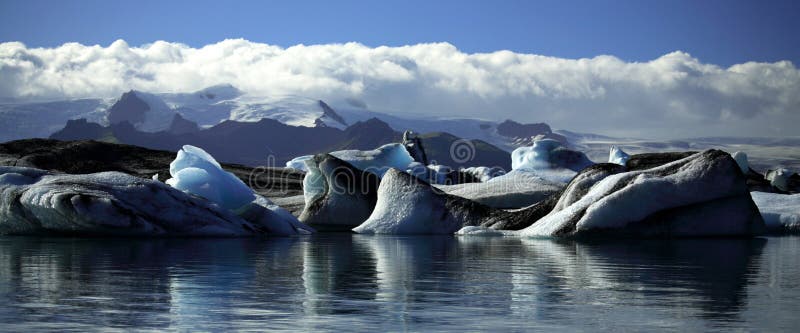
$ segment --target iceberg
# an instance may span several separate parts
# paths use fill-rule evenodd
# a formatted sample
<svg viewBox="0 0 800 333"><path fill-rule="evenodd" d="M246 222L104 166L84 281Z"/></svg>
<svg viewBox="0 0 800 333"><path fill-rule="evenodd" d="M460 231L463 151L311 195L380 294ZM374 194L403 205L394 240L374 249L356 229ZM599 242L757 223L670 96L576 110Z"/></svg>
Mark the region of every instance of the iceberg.
<svg viewBox="0 0 800 333"><path fill-rule="evenodd" d="M508 211L494 208L468 199L446 193L418 178L396 169L389 169L381 181L377 193L377 201L372 212L364 222L353 229L354 232L369 234L452 234L466 226L479 226L494 228L521 229L548 213L553 204L538 203L522 209Z"/></svg>
<svg viewBox="0 0 800 333"><path fill-rule="evenodd" d="M568 149L559 142L552 139L544 139L533 142L533 146L527 147L521 147L514 150L511 155L512 161L512 170L524 170L536 173L545 179L566 183L579 171L593 164L586 155L580 152Z"/></svg>
<svg viewBox="0 0 800 333"><path fill-rule="evenodd" d="M172 177L165 182L175 188L210 200L229 210L236 210L254 201L256 197L251 189L232 173L225 171L213 157L202 149L189 145L184 145L170 165L170 173Z"/></svg>
<svg viewBox="0 0 800 333"><path fill-rule="evenodd" d="M318 155L306 162L308 170L303 181L305 207L300 215L299 220L319 230L348 230L362 223L370 214L375 206L378 185L381 181L378 175L368 171L363 171L344 161L330 154Z"/></svg>
<svg viewBox="0 0 800 333"><path fill-rule="evenodd" d="M800 194L783 194L759 192L755 191L750 193L762 216L769 231L775 233L800 233Z"/></svg>
<svg viewBox="0 0 800 333"><path fill-rule="evenodd" d="M515 170L507 174L492 178L486 182L476 183L466 183L454 185L434 185L439 189L449 194L472 200L491 207L509 209L526 207L544 200L550 196L559 192L564 187L563 183L549 181L538 176L534 173L519 170Z"/></svg>
<svg viewBox="0 0 800 333"><path fill-rule="evenodd" d="M611 163L622 165L624 166L630 157L627 153L626 153L620 148L616 146L611 146L609 153L609 158L608 162Z"/></svg>
<svg viewBox="0 0 800 333"><path fill-rule="evenodd" d="M615 171L591 181L592 186L568 186L554 208L548 215L521 231L522 236L577 236L591 234L603 234L619 236L632 235L657 237L754 235L765 231L764 222L748 191L745 178L738 165L729 154L718 150L708 150L673 162L647 170L620 172Z"/></svg>
<svg viewBox="0 0 800 333"><path fill-rule="evenodd" d="M481 166L479 167L474 167L464 168L460 170L463 172L469 174L476 178L482 182L486 182L496 177L504 175L507 172L501 168L497 167L489 167Z"/></svg>
<svg viewBox="0 0 800 333"><path fill-rule="evenodd" d="M732 156L741 170L743 174L747 175L748 174L750 169L747 154L743 152L738 151L731 155Z"/></svg>
<svg viewBox="0 0 800 333"><path fill-rule="evenodd" d="M345 150L330 152L331 155L363 171L367 171L382 177L385 172L390 168L405 170L414 162L414 160L403 145L399 143L392 143L381 146L374 150L360 151L362 150Z"/></svg>
<svg viewBox="0 0 800 333"><path fill-rule="evenodd" d="M19 167L0 167L0 234L63 234L141 236L148 235L201 236L248 236L269 234L264 225L244 219L210 201L184 193L161 182L140 178L117 172L106 172L80 175L58 174L38 169Z"/></svg>
<svg viewBox="0 0 800 333"><path fill-rule="evenodd" d="M780 168L775 170L769 170L767 173L765 178L769 181L772 186L780 190L785 192L790 190L789 181L791 175L791 171L785 168Z"/></svg>
<svg viewBox="0 0 800 333"><path fill-rule="evenodd" d="M209 154L200 148L185 144L178 153L174 161L170 163L170 173L172 177L165 182L169 185L187 193L205 198L265 228L270 234L277 235L305 234L315 232L312 228L304 225L287 211L261 196L256 194L235 175L222 169L219 163Z"/></svg>
<svg viewBox="0 0 800 333"><path fill-rule="evenodd" d="M297 157L287 162L286 163L286 168L289 168L305 172L309 171L308 170L306 166L306 161L307 161L313 158L313 155L306 155L298 157Z"/></svg>
<svg viewBox="0 0 800 333"><path fill-rule="evenodd" d="M375 208L364 222L352 230L357 233L372 234L451 234L467 225L478 225L490 212L489 208L462 198L447 195L419 179L396 169L389 169L380 183L378 190Z"/></svg>

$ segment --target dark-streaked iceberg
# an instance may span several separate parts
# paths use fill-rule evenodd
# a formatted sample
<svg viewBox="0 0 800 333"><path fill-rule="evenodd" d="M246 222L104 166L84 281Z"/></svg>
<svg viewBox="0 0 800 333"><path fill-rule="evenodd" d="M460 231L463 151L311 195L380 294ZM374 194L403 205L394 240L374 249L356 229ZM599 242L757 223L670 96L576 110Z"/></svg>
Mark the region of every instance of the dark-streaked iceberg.
<svg viewBox="0 0 800 333"><path fill-rule="evenodd" d="M107 172L79 175L57 174L37 169L17 167L0 167L0 234L55 234L141 236L149 235L170 236L239 236L268 235L270 227L261 219L250 221L208 200L187 194L160 182L136 177L118 172Z"/></svg>
<svg viewBox="0 0 800 333"><path fill-rule="evenodd" d="M729 154L715 149L692 154L659 166L657 161L640 161L642 165L656 165L649 169L635 170L616 164L597 164L587 168L573 178L563 191L531 206L513 210L496 209L465 198L450 195L399 170L391 170L386 173L378 190L378 199L374 210L367 220L353 230L359 233L415 234L426 233L451 233L460 230L461 234L496 232L491 230L502 230L507 235L555 237L610 236L680 237L695 236L750 236L764 233L764 222L748 191L745 178L738 165ZM655 160L670 160L680 155L670 153L668 157L652 155Z"/></svg>
<svg viewBox="0 0 800 333"><path fill-rule="evenodd" d="M371 214L377 199L377 191L380 180L378 175L368 171L362 171L351 164L329 154L315 156L305 162L308 171L303 182L305 205L303 211L299 216L300 221L320 230L348 230L362 223Z"/></svg>
<svg viewBox="0 0 800 333"><path fill-rule="evenodd" d="M624 172L608 175L588 188L584 187L567 188L552 211L546 216L519 233L524 236L577 236L597 234L620 236L631 235L657 237L705 236L740 236L760 234L765 231L764 222L748 191L745 178L735 160L727 153L717 150L708 150L650 169Z"/></svg>

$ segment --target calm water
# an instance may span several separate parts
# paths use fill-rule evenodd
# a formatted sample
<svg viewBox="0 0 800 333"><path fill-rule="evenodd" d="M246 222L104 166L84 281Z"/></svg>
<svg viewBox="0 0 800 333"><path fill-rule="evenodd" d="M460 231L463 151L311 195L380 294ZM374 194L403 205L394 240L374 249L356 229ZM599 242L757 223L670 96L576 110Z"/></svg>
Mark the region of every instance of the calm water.
<svg viewBox="0 0 800 333"><path fill-rule="evenodd" d="M618 329L641 330L647 328L705 330L793 330L800 326L800 237L719 240L562 242L548 240L468 237L386 237L340 234L306 237L258 240L226 239L137 240L0 237L0 330L23 332L37 329L84 330L131 327L158 330L285 329L309 331L314 330L429 330L552 329L593 331Z"/></svg>

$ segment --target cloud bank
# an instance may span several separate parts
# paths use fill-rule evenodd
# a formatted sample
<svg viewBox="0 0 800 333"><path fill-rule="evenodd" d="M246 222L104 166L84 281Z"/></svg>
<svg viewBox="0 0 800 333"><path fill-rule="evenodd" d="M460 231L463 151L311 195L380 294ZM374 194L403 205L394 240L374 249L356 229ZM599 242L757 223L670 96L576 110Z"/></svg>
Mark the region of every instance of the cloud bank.
<svg viewBox="0 0 800 333"><path fill-rule="evenodd" d="M30 100L97 97L115 97L130 89L154 92L189 92L213 85L229 83L252 95L299 95L368 106L372 110L395 114L410 113L444 117L472 117L495 120L512 119L524 122L545 121L558 128L621 135L667 137L713 135L800 136L800 71L790 62L763 63L749 62L725 68L704 63L684 52L673 52L647 62L627 62L612 56L577 59L567 59L506 51L468 54L447 43L423 44L399 47L369 47L356 43L282 47L242 40L226 40L199 48L161 41L135 48L119 39L107 47L69 43L53 48L29 48L18 42L0 43L0 98Z"/></svg>

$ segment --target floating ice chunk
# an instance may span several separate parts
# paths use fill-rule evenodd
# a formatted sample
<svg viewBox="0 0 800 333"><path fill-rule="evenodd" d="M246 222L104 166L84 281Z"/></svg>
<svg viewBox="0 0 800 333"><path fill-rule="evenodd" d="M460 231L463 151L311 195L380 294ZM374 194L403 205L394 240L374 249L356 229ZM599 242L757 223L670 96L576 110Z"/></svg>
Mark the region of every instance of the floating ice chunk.
<svg viewBox="0 0 800 333"><path fill-rule="evenodd" d="M562 146L558 141L550 139L545 139L543 140L535 141L532 147L522 147L515 149L512 153L512 169L546 169L551 167L550 158L550 152L555 149Z"/></svg>
<svg viewBox="0 0 800 333"><path fill-rule="evenodd" d="M609 232L613 230L614 234L645 235L693 236L750 235L759 233L764 227L763 222L747 191L746 179L738 170L738 166L728 154L717 150L709 150L651 169L627 172L610 175L593 185L588 191L578 188L565 190L555 208L549 214L521 232L522 235L539 236L553 236L595 232ZM571 196L572 190L582 192Z"/></svg>
<svg viewBox="0 0 800 333"><path fill-rule="evenodd" d="M576 173L584 168L593 164L583 153L567 149L558 141L550 139L535 141L532 147L522 147L515 149L512 153L512 170L523 170L535 172L544 178L555 181L568 182Z"/></svg>
<svg viewBox="0 0 800 333"><path fill-rule="evenodd" d="M238 178L234 175L222 169L220 165L212 156L201 149L190 145L185 145L177 154L176 158L170 165L170 173L172 177L165 182L175 188L189 193L200 196L217 203L223 207L231 210L235 210L252 202L255 198L253 191Z"/></svg>
<svg viewBox="0 0 800 333"><path fill-rule="evenodd" d="M256 198L252 203L248 204L238 210L238 215L255 224L264 227L269 235L279 236L283 236L299 234L311 234L315 232L314 229L302 223L288 211L278 206L268 199L256 194Z"/></svg>
<svg viewBox="0 0 800 333"><path fill-rule="evenodd" d="M306 165L306 161L310 160L314 156L312 155L306 155L298 157L297 157L291 160L286 163L286 167L305 172L309 171Z"/></svg>
<svg viewBox="0 0 800 333"><path fill-rule="evenodd" d="M732 156L740 168L743 174L748 174L749 170L749 165L748 158L747 154L743 152L738 151L731 155Z"/></svg>
<svg viewBox="0 0 800 333"><path fill-rule="evenodd" d="M37 169L16 167L0 167L0 233L15 234L69 233L83 235L169 235L192 236L250 236L264 233L262 228L207 200L186 194L160 182L135 177L117 172L108 172L78 175L56 174Z"/></svg>
<svg viewBox="0 0 800 333"><path fill-rule="evenodd" d="M362 150L344 150L331 152L330 154L348 163L361 170L371 172L381 177L390 168L394 168L402 170L406 170L414 161L404 146L399 143L393 143L384 145L374 150L360 151Z"/></svg>
<svg viewBox="0 0 800 333"><path fill-rule="evenodd" d="M476 226L466 226L457 231L454 235L465 236L502 236L505 234L503 231L491 229L486 227Z"/></svg>
<svg viewBox="0 0 800 333"><path fill-rule="evenodd" d="M478 179L482 182L486 182L495 177L501 176L507 173L502 168L496 167L489 167L482 166L478 167L472 167L461 169L461 171L472 175Z"/></svg>
<svg viewBox="0 0 800 333"><path fill-rule="evenodd" d="M466 226L504 227L519 229L523 228L547 213L550 210L542 211L538 205L512 211L493 208L459 196L447 194L414 176L395 169L390 169L384 176L377 190L377 202L365 221L353 229L354 232L372 234L451 234ZM485 186L494 186L489 183L474 183Z"/></svg>
<svg viewBox="0 0 800 333"><path fill-rule="evenodd" d="M622 165L624 166L630 157L627 153L626 153L620 148L616 146L611 146L609 154L609 158L608 162L611 163Z"/></svg>
<svg viewBox="0 0 800 333"><path fill-rule="evenodd" d="M150 178L153 180L154 180L158 181L159 179L159 174L157 173L155 174Z"/></svg>
<svg viewBox="0 0 800 333"><path fill-rule="evenodd" d="M413 162L407 167L406 172L418 178L422 179L426 179L428 176L429 170L426 166L419 162Z"/></svg>
<svg viewBox="0 0 800 333"><path fill-rule="evenodd" d="M768 229L773 232L800 232L800 194L791 194L793 195L759 192L751 192L752 199L758 207Z"/></svg>
<svg viewBox="0 0 800 333"><path fill-rule="evenodd" d="M360 224L369 217L375 205L376 193L380 179L373 173L362 171L343 161L333 156L329 155L318 155L307 162L309 170L304 179L304 195L305 205L299 219L303 222L320 230L348 230Z"/></svg>
<svg viewBox="0 0 800 333"><path fill-rule="evenodd" d="M422 178L421 179L428 181L431 183L440 184L445 184L448 178L448 176L453 170L449 166L443 165L437 165L431 164L426 167L433 172L430 173L430 179Z"/></svg>
<svg viewBox="0 0 800 333"><path fill-rule="evenodd" d="M390 169L380 183L377 195L377 201L371 215L361 224L352 230L357 233L374 234L451 234L463 227L463 221L455 214L451 214L443 203L444 199L437 195L431 186L414 177L395 169Z"/></svg>
<svg viewBox="0 0 800 333"><path fill-rule="evenodd" d="M780 169L768 171L765 178L769 181L771 185L783 191L789 191L789 179L792 174L790 170L784 168L780 168Z"/></svg>
<svg viewBox="0 0 800 333"><path fill-rule="evenodd" d="M493 178L487 182L475 183L468 183L453 185L437 185L438 188L447 193L468 199L496 208L519 208L528 206L541 201L561 190L564 185L560 182L549 181L538 176L534 173L521 170L516 170L507 174Z"/></svg>

